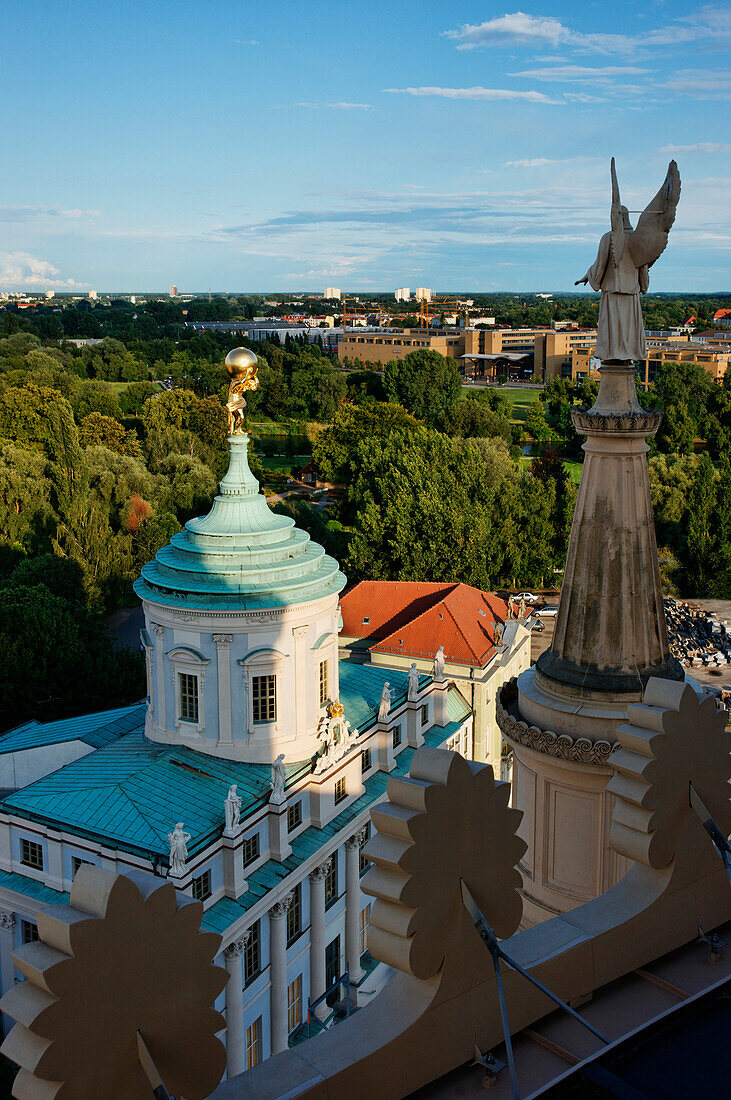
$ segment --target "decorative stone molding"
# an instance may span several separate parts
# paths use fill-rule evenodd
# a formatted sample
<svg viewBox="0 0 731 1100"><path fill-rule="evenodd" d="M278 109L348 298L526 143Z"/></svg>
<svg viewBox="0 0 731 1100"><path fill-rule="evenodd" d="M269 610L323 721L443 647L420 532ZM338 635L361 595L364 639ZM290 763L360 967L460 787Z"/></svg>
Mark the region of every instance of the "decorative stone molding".
<svg viewBox="0 0 731 1100"><path fill-rule="evenodd" d="M314 768L314 774L320 774L327 770L349 753L355 747L358 736L358 730L351 728L350 724L344 717L344 707L337 701L328 705L326 715L321 717L318 724L317 736L323 743L323 748L317 758Z"/></svg>
<svg viewBox="0 0 731 1100"><path fill-rule="evenodd" d="M0 910L0 930L12 933L14 931L16 924L16 917L14 912L10 911Z"/></svg>
<svg viewBox="0 0 731 1100"><path fill-rule="evenodd" d="M367 827L364 826L345 841L345 846L347 850L359 849L363 845L367 838Z"/></svg>
<svg viewBox="0 0 731 1100"><path fill-rule="evenodd" d="M585 409L576 409L571 410L571 420L579 432L603 432L634 433L645 436L656 433L662 420L662 413L645 410L638 412L630 412L622 414L592 413Z"/></svg>
<svg viewBox="0 0 731 1100"><path fill-rule="evenodd" d="M230 648L233 636L228 634L213 634L213 640L218 648Z"/></svg>
<svg viewBox="0 0 731 1100"><path fill-rule="evenodd" d="M284 898L274 903L274 904L269 910L269 916L270 920L274 921L282 919L286 914L293 900L293 895L289 894Z"/></svg>
<svg viewBox="0 0 731 1100"><path fill-rule="evenodd" d="M608 765L611 753L618 747L619 743L602 740L593 741L586 737L573 738L567 734L558 734L549 730L543 730L536 726L530 726L513 715L507 708L517 702L517 680L513 678L503 686L496 697L496 721L502 733L511 740L535 751L561 759L587 764Z"/></svg>
<svg viewBox="0 0 731 1100"><path fill-rule="evenodd" d="M155 634L158 639L162 638L164 634L164 626L156 623L150 623L151 628Z"/></svg>
<svg viewBox="0 0 731 1100"><path fill-rule="evenodd" d="M306 638L309 631L309 625L300 625L292 628L292 633L295 640L300 640Z"/></svg>
<svg viewBox="0 0 731 1100"><path fill-rule="evenodd" d="M223 953L225 960L241 958L251 933L250 929L242 933L241 937L234 941L224 949Z"/></svg>
<svg viewBox="0 0 731 1100"><path fill-rule="evenodd" d="M326 878L331 864L331 859L328 860L312 870L309 875L310 882L321 882Z"/></svg>

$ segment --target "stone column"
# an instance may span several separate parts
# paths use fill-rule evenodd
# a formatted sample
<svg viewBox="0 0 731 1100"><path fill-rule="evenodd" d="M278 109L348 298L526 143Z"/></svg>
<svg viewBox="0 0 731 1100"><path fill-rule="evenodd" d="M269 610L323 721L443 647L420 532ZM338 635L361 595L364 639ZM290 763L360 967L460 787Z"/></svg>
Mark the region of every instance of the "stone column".
<svg viewBox="0 0 731 1100"><path fill-rule="evenodd" d="M156 726L161 729L166 729L167 725L166 698L164 664L164 626L152 622L151 626L156 638L155 646L156 666L156 674L155 697L153 704L153 713Z"/></svg>
<svg viewBox="0 0 731 1100"><path fill-rule="evenodd" d="M325 972L325 881L330 862L329 860L313 870L309 875L310 885L310 999L314 1000L324 992L326 979ZM314 1010L316 1015L322 1019L330 1012L328 1006L324 1002Z"/></svg>
<svg viewBox="0 0 731 1100"><path fill-rule="evenodd" d="M346 905L345 938L346 961L349 967L350 987L357 985L363 975L360 965L360 904L361 900L359 860L360 848L366 838L366 829L364 827L345 841L346 859ZM351 989L351 1005L353 1001L354 989Z"/></svg>
<svg viewBox="0 0 731 1100"><path fill-rule="evenodd" d="M217 648L218 717L218 744L231 744L233 740L232 735L231 681L230 658L230 649L233 635L217 634L212 636Z"/></svg>
<svg viewBox="0 0 731 1100"><path fill-rule="evenodd" d="M6 994L14 985L14 965L12 959L13 943L16 918L13 911L0 910L0 973L2 981L2 993ZM7 1034L14 1022L11 1018L3 1014L2 1019L3 1034Z"/></svg>
<svg viewBox="0 0 731 1100"><path fill-rule="evenodd" d="M306 642L309 626L296 626L292 630L294 641L295 693L295 713L296 733L297 737L304 736L307 732L310 711L309 700L314 695L315 687L311 685L308 692L307 677L307 665Z"/></svg>
<svg viewBox="0 0 731 1100"><path fill-rule="evenodd" d="M229 977L225 992L226 1008L226 1039L227 1077L230 1078L243 1072L245 1068L244 1017L242 956L251 931L246 931L241 938L232 942L223 952L225 964Z"/></svg>
<svg viewBox="0 0 731 1100"><path fill-rule="evenodd" d="M289 895L283 899L275 903L269 911L270 923L270 1009L271 1051L272 1055L288 1049L288 1022L286 944L286 915L293 896Z"/></svg>

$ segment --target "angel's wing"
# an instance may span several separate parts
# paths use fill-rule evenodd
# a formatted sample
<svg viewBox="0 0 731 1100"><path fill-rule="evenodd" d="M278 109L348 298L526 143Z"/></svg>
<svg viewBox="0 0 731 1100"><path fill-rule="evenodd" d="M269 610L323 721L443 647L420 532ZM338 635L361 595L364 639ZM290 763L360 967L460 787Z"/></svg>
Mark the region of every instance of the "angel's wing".
<svg viewBox="0 0 731 1100"><path fill-rule="evenodd" d="M658 259L667 245L669 232L675 219L676 208L680 197L681 183L677 165L674 160L670 162L665 180L657 194L642 213L635 229L629 236L628 244L631 258L637 267L644 265L650 266Z"/></svg>
<svg viewBox="0 0 731 1100"><path fill-rule="evenodd" d="M612 156L611 163L612 197L611 214L611 247L612 257L615 267L619 264L625 249L626 241L626 233L624 227L624 221L621 209L621 204L619 186L617 178L614 158Z"/></svg>

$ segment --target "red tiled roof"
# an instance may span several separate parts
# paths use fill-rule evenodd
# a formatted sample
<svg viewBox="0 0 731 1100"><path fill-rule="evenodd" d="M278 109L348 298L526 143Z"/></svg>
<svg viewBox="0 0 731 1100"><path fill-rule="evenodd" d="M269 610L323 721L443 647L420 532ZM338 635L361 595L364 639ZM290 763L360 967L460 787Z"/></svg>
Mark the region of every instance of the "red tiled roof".
<svg viewBox="0 0 731 1100"><path fill-rule="evenodd" d="M713 320L716 321L724 318L731 315L731 309L724 308L716 311L713 316Z"/></svg>
<svg viewBox="0 0 731 1100"><path fill-rule="evenodd" d="M432 659L439 645L443 645L447 661L483 667L494 651L494 623L505 623L508 605L500 598L464 584L446 583L365 581L358 584L341 598L344 635L372 640L371 651Z"/></svg>

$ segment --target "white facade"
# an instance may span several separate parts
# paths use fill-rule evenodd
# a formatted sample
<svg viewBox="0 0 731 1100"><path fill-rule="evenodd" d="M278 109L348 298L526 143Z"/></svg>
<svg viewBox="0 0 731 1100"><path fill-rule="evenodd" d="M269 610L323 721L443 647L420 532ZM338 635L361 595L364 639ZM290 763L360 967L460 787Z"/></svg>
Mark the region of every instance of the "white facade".
<svg viewBox="0 0 731 1100"><path fill-rule="evenodd" d="M327 300L341 300L341 291L339 288L331 287L326 287L323 292L323 298Z"/></svg>
<svg viewBox="0 0 731 1100"><path fill-rule="evenodd" d="M410 301L410 288L406 287L395 289L395 301Z"/></svg>
<svg viewBox="0 0 731 1100"><path fill-rule="evenodd" d="M432 290L424 287L416 287L414 294L415 300L420 301L431 301L432 297Z"/></svg>

